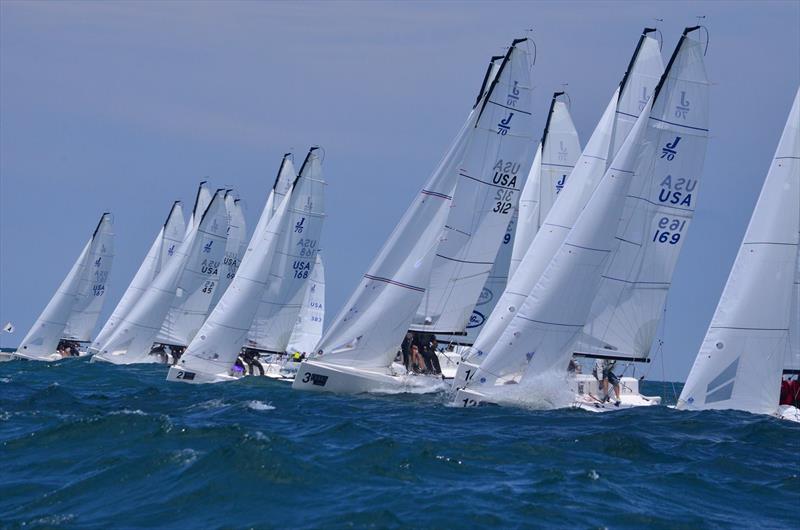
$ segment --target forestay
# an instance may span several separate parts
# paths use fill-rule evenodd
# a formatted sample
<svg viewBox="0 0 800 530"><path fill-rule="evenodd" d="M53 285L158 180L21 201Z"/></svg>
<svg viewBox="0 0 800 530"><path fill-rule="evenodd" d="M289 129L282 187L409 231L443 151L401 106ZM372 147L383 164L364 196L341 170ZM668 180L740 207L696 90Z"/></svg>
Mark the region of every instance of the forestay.
<svg viewBox="0 0 800 530"><path fill-rule="evenodd" d="M59 342L63 338L81 341L88 341L105 297L107 281L113 259L113 217L108 213L104 213L90 239L82 250L78 258L41 314L21 342L18 352L26 357L44 359L55 353Z"/></svg>
<svg viewBox="0 0 800 530"><path fill-rule="evenodd" d="M649 150L636 167L637 177L626 200L617 237L617 249L606 270L583 335L576 349L580 351L625 354L638 358L647 357L656 335L677 260L690 227L696 205L708 138L708 81L703 60L704 44L690 36L697 28L687 28L674 52L663 80L658 87L646 139Z"/></svg>
<svg viewBox="0 0 800 530"><path fill-rule="evenodd" d="M460 164L471 133L487 98L485 88L492 72L491 63L475 105L440 164L411 204L371 265L357 288L325 334L317 348L325 353L322 358L325 362L383 369L389 366L421 303L451 203L453 191L458 180ZM515 44L502 61L517 49Z"/></svg>
<svg viewBox="0 0 800 530"><path fill-rule="evenodd" d="M564 188L567 179L575 165L581 152L580 141L566 103L558 99L564 92L556 92L552 99L543 135L536 152L526 183L521 194L519 205L519 222L514 241L509 276L513 275L560 192Z"/></svg>
<svg viewBox="0 0 800 530"><path fill-rule="evenodd" d="M117 363L151 362L149 353L170 308L177 295L177 291L181 282L188 288L190 283L184 276L184 272L191 261L191 271L202 270L204 259L209 266L208 260L220 262L226 231L226 214L224 202L224 195L220 189L215 195L197 225L191 229L173 256L109 338L101 347L98 355L101 359ZM183 293L184 297L191 297L197 289L191 289ZM205 275L213 274L213 266L210 271L206 269ZM195 272L188 273L195 277ZM176 341L171 344L182 344Z"/></svg>
<svg viewBox="0 0 800 530"><path fill-rule="evenodd" d="M651 49L658 50L658 42L643 34L639 40L628 70L608 105L569 177L566 184L527 251L479 336L474 345L465 355L466 359L475 364L482 362L485 353L494 346L520 306L531 291L567 236L606 171L606 160L612 136L624 130L629 131L627 111L623 115L617 112L618 107L629 109L632 96L629 86L645 86L649 79L660 76L663 70L662 64L652 60Z"/></svg>
<svg viewBox="0 0 800 530"><path fill-rule="evenodd" d="M286 349L300 310L308 279L313 271L324 219L324 193L325 183L322 172L319 147L310 149L300 170L300 180L293 190L293 198L287 213L287 229L283 231L277 243L269 274L269 280L251 325L246 344L248 348L277 353L283 353Z"/></svg>
<svg viewBox="0 0 800 530"><path fill-rule="evenodd" d="M287 346L286 353L312 353L319 342L323 331L325 308L325 281L324 268L321 255L318 251L316 258L316 262L307 283L301 309Z"/></svg>
<svg viewBox="0 0 800 530"><path fill-rule="evenodd" d="M292 190L287 193L278 208L273 215L271 203L266 203L237 273L226 291L180 359L179 364L182 371L197 372L208 374L227 374L240 352L265 291L272 279L270 272L277 244L282 234L291 228L287 222L289 210L301 208L302 204L295 200L295 192L300 192L305 180L301 174ZM307 190L296 195L306 198L310 195ZM181 373L176 379L186 379Z"/></svg>
<svg viewBox="0 0 800 530"><path fill-rule="evenodd" d="M621 208L633 178L633 168L641 149L650 109L649 102L636 124L563 243L535 286L467 386L483 390L489 387L519 381L524 373L541 373L560 368L566 371L565 349L583 326L601 278L603 268L612 251Z"/></svg>
<svg viewBox="0 0 800 530"><path fill-rule="evenodd" d="M100 347L110 336L117 326L141 297L155 277L172 257L185 234L185 222L180 201L175 201L170 210L169 214L134 277L116 307L91 345L90 350L99 351Z"/></svg>
<svg viewBox="0 0 800 530"><path fill-rule="evenodd" d="M532 146L531 89L529 56L520 39L515 41L490 84L476 123L466 138L467 145L458 168L458 179L442 238L434 258L431 274L422 301L412 322L411 329L443 333L463 333L492 267L510 221L516 210L521 190L530 165L533 152Z"/></svg>
<svg viewBox="0 0 800 530"><path fill-rule="evenodd" d="M756 413L773 414L778 408L781 374L786 362L792 355L789 334L791 328L797 329L796 289L793 285L797 276L800 225L800 91L798 91L741 246L712 320L678 402L678 409L739 409Z"/></svg>

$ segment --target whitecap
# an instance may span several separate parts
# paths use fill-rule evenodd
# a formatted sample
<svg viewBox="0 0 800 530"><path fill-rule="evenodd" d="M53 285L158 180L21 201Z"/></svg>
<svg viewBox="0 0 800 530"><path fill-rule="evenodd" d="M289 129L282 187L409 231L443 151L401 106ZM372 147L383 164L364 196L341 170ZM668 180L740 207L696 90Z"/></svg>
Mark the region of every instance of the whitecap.
<svg viewBox="0 0 800 530"><path fill-rule="evenodd" d="M256 400L252 400L247 402L247 407L253 410L262 411L275 410L275 407L270 404L262 403L264 402Z"/></svg>

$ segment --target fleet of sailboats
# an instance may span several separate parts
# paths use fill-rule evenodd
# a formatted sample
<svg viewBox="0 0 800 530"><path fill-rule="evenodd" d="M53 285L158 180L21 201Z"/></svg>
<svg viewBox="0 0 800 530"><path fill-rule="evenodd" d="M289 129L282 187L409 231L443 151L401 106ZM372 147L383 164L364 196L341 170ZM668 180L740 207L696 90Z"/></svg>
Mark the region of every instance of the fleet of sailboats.
<svg viewBox="0 0 800 530"><path fill-rule="evenodd" d="M709 132L709 84L704 63L706 45L697 26L685 29L665 66L653 27L642 31L624 75L583 148L564 91L553 93L539 145L533 141L532 60L527 39L515 39L504 54L491 58L473 106L438 166L415 197L337 316L325 330L325 274L320 250L324 213L323 149L313 146L296 172L292 154L284 155L256 226L249 237L242 203L233 190L200 186L187 224L180 201L175 201L139 267L107 321L92 338L105 299L114 251L113 218L106 212L51 300L10 357L49 361L85 355L114 364L168 363L167 381L213 384L256 375L290 381L294 389L343 393L449 392L453 405L467 407L488 403L519 407L572 408L600 412L660 404L660 397L643 396L629 367L649 361L662 321L673 274L696 210ZM676 408L681 410L738 409L800 422L797 402L778 404L783 377L800 376L800 93L799 89L728 281ZM399 362L401 344L406 336L438 337L442 373L421 373ZM610 373L616 362L623 368L622 378Z"/></svg>

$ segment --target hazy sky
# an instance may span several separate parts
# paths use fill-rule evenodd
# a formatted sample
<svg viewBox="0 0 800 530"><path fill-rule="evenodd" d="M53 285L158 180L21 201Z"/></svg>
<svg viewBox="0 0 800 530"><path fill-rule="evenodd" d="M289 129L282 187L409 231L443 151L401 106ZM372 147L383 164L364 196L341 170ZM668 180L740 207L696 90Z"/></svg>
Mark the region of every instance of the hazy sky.
<svg viewBox="0 0 800 530"><path fill-rule="evenodd" d="M449 2L429 3L243 2L22 2L0 1L0 322L13 321L18 331L0 336L1 346L15 346L41 311L72 264L103 211L115 213L116 254L103 321L121 296L174 200L182 198L188 212L198 182L208 176L213 187L234 186L244 200L252 230L284 151L294 149L298 166L311 143L324 146L328 213L322 245L326 262L328 322L337 313L416 192L433 169L472 105L489 58L532 27L538 55L534 69L536 136L540 134L552 92L567 83L575 122L584 144L625 69L643 26L659 25L667 59L683 29L702 15L711 35L706 67L714 84L711 93L711 135L695 218L675 274L666 317L664 356L649 366L650 378L685 379L728 274L800 80L800 2Z"/></svg>

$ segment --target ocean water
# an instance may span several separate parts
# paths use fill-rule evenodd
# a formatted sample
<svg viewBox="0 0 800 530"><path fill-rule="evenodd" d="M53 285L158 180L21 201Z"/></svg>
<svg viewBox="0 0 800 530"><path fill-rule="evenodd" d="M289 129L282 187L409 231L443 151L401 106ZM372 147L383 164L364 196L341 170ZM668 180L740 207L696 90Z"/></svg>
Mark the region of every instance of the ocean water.
<svg viewBox="0 0 800 530"><path fill-rule="evenodd" d="M293 392L287 384L254 377L230 384L199 386L166 383L164 365L117 367L78 359L52 363L17 361L0 363L0 526L10 528L488 528L798 528L800 524L800 425L738 412L686 413L659 407L598 414L572 410L539 411L492 407L465 409L446 407L444 395L342 396ZM673 385L644 382L643 391L674 402Z"/></svg>

